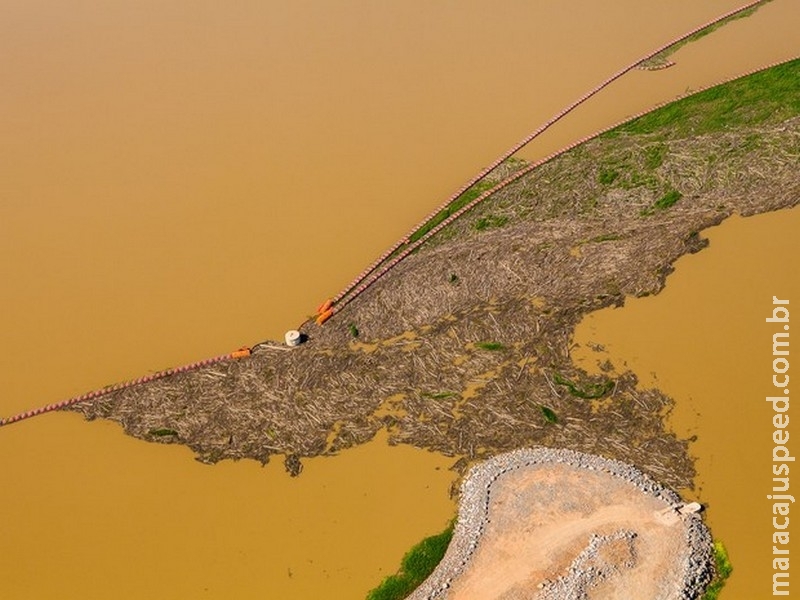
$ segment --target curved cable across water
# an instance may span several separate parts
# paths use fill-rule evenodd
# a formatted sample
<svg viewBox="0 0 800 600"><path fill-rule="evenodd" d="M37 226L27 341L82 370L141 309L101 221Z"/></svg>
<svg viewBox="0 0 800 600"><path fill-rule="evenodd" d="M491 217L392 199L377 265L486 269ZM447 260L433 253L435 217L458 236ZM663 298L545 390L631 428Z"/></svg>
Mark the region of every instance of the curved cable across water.
<svg viewBox="0 0 800 600"><path fill-rule="evenodd" d="M756 6L769 0L756 0L722 15L674 39L615 73L555 115L533 132L521 140L462 187L443 203L430 213L406 236L400 240L364 270L332 300L331 315L339 311L356 298L439 231L488 198L535 169L581 144L623 124L647 114L675 101L671 100L640 112L617 123L580 139L542 159L528 165L506 178L465 205L432 228L418 239L411 243L410 237L459 197L468 189L483 179L502 163L570 112L623 75L647 60L704 29ZM0 420L0 427L46 413L65 408L84 401L94 400L115 392L176 374L198 369L222 362L249 356L252 350L245 348L230 353L162 371L23 412ZM767 65L718 83L712 84L683 96L690 96L710 88L796 59L797 57ZM387 259L402 248L401 252L387 263Z"/></svg>

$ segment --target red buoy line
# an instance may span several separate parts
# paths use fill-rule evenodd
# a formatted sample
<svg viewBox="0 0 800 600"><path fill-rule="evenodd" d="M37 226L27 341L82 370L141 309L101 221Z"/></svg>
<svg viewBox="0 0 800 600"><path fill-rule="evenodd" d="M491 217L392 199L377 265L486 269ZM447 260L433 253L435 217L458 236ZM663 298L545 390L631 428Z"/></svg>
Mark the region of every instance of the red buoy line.
<svg viewBox="0 0 800 600"><path fill-rule="evenodd" d="M535 169L582 144L616 128L657 110L667 105L710 89L776 66L797 60L800 54L795 57L775 62L700 88L694 91L683 94L674 99L660 103L652 107L639 112L616 123L577 140L542 159L528 165L477 197L437 225L397 256L354 289L332 309L334 314L347 305L439 231L488 198Z"/></svg>
<svg viewBox="0 0 800 600"><path fill-rule="evenodd" d="M620 126L653 112L667 105L720 85L784 64L800 59L800 54L791 58L771 63L684 94L672 100L666 101L621 120L616 123L577 140L557 151L521 169L482 194L437 225L355 289L349 296L331 309L334 314L347 305L434 235L483 201L535 169L578 146ZM169 369L93 391L75 397L34 409L0 420L0 426L11 424L22 420L64 408L83 401L93 400L115 392L176 374L190 371L225 361L249 356L252 352L247 347L234 352Z"/></svg>
<svg viewBox="0 0 800 600"><path fill-rule="evenodd" d="M756 0L715 18L664 44L655 50L616 72L555 115L537 129L521 140L459 189L445 201L431 212L411 230L409 234L399 240L365 269L332 299L333 305L337 304L391 256L395 252L403 246L410 243L410 237L471 187L483 179L503 162L509 158L565 116L587 100L625 74L632 70L645 61L702 30L730 17L747 10L769 0Z"/></svg>
<svg viewBox="0 0 800 600"><path fill-rule="evenodd" d="M642 111L617 123L578 140L540 160L528 165L480 195L441 222L413 243L410 243L410 236L421 228L468 189L544 131L588 99L639 64L675 44L716 23L762 3L768 0L757 0L728 12L684 34L617 72L557 114L509 150L461 188L417 225L410 234L400 240L367 268L331 301L333 307L329 309L331 315L342 309L434 235L483 201L535 169L577 146L597 137L608 131L658 109L673 102L711 88L796 59L797 57L773 63L700 89ZM173 375L250 355L250 350L244 348L227 354L176 367L117 384L14 415L0 420L0 427L76 404L83 401L94 400L112 393ZM379 270L375 271L386 259L404 245L409 246Z"/></svg>
<svg viewBox="0 0 800 600"><path fill-rule="evenodd" d="M93 391L74 397L26 411L4 419L0 419L0 426L7 425L33 417L70 406L88 400L94 400L112 393L180 373L186 372L205 367L228 360L244 357L250 354L249 350L244 348L230 353L162 371Z"/></svg>

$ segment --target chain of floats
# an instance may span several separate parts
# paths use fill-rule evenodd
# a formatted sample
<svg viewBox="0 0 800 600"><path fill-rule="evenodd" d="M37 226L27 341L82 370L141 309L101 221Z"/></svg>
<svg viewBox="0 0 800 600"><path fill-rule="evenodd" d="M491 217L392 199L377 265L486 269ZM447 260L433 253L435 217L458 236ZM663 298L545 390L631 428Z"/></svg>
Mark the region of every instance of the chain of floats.
<svg viewBox="0 0 800 600"><path fill-rule="evenodd" d="M570 104L512 147L457 191L416 225L409 234L402 238L365 269L338 294L330 301L333 307L327 317L330 317L364 291L378 279L402 260L438 231L487 198L515 181L520 177L533 169L580 144L601 134L606 130L588 136L516 173L482 194L461 209L451 215L416 241L411 244L411 236L418 231L471 187L482 180L502 163L576 108L603 89L644 62L701 31L735 15L761 4L766 0L756 0L732 10L672 40L613 74L594 88ZM367 280L371 274L404 245L410 246L397 256L374 276ZM625 119L613 127L663 106L659 104L654 108Z"/></svg>
<svg viewBox="0 0 800 600"><path fill-rule="evenodd" d="M382 268L374 273L360 285L354 289L330 311L330 317L343 308L361 294L419 247L432 236L474 207L496 193L544 164L586 142L596 138L607 132L674 102L696 94L709 89L800 58L800 54L791 58L774 62L721 81L681 95L674 99L659 104L628 117L612 125L580 139L538 161L534 162L500 182L451 215L405 249Z"/></svg>
<svg viewBox="0 0 800 600"><path fill-rule="evenodd" d="M83 401L94 400L112 393L177 374L205 367L228 360L244 357L250 355L250 350L246 348L223 355L168 369L128 381L119 383L75 397L26 411L4 419L0 419L0 426L8 425L19 421L64 408Z"/></svg>
<svg viewBox="0 0 800 600"><path fill-rule="evenodd" d="M410 234L399 241L368 267L341 292L327 303L337 305L329 309L329 317L343 308L435 234L481 202L522 177L534 169L581 144L623 124L638 118L674 101L670 100L636 114L606 128L578 140L550 155L523 168L480 195L434 227L414 243L410 243ZM568 113L605 87L646 60L703 29L764 2L766 0L756 0L704 24L666 44L650 54L616 73L556 115L508 151L460 189L444 203L428 215L413 231L417 231L468 189L481 180L503 162ZM230 353L154 373L20 413L0 420L0 427L71 406L78 403L95 399L126 389L167 377L251 355L251 348L242 348ZM727 80L731 81L794 60L797 57L760 67ZM381 269L375 272L392 254L406 244L410 245ZM684 95L679 98L688 96L720 84L713 84Z"/></svg>

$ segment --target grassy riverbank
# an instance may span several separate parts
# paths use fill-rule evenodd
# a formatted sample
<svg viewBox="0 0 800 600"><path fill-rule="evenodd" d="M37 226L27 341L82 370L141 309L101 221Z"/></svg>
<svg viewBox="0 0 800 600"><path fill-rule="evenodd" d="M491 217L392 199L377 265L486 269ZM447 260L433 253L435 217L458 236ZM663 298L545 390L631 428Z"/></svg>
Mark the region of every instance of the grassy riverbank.
<svg viewBox="0 0 800 600"><path fill-rule="evenodd" d="M442 533L426 538L413 547L402 559L401 566L397 573L384 579L379 586L369 592L366 600L401 600L405 598L415 589L432 573L443 557L452 538L455 523L451 523Z"/></svg>

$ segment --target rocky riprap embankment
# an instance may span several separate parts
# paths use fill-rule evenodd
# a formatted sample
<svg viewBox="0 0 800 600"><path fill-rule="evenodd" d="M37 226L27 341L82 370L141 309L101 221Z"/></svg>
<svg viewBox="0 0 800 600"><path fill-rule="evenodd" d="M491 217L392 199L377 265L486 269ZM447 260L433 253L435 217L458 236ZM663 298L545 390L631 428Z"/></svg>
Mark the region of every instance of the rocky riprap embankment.
<svg viewBox="0 0 800 600"><path fill-rule="evenodd" d="M490 509L495 484L501 478L521 469L550 464L564 464L591 472L607 474L635 486L631 490L659 500L664 503L664 512L682 524L685 544L671 569L668 584L661 586L658 597L664 600L694 600L701 595L714 575L711 537L699 514L679 514L678 509L684 505L679 495L656 482L631 465L569 450L540 448L518 450L497 456L473 468L463 482L458 520L452 541L445 556L433 574L410 596L408 600L430 600L447 598L454 584L467 569L481 542L491 518ZM614 576L624 576L624 571L637 565L636 543L638 532L623 528L609 535L592 534L588 544L564 570L558 578L541 582L526 598L545 600L577 600L602 596L589 595L590 590ZM610 561L599 555L604 548L615 552L616 560Z"/></svg>

